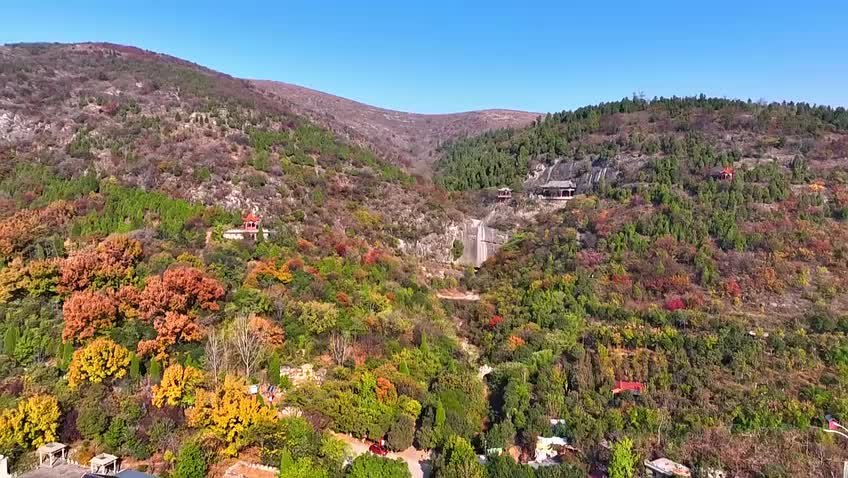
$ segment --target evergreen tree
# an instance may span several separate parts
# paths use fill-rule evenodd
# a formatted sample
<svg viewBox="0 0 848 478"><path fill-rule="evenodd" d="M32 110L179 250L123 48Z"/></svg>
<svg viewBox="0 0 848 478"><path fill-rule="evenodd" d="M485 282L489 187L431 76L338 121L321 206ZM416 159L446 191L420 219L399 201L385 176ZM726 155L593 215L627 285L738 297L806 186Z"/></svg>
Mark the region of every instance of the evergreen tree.
<svg viewBox="0 0 848 478"><path fill-rule="evenodd" d="M280 359L278 354L274 352L269 359L267 366L267 373L268 381L271 385L278 386L280 383Z"/></svg>
<svg viewBox="0 0 848 478"><path fill-rule="evenodd" d="M20 334L19 330L17 326L12 325L8 327L5 333L3 343L3 351L6 355L10 356L14 353Z"/></svg>
<svg viewBox="0 0 848 478"><path fill-rule="evenodd" d="M162 374L162 367L160 363L155 359L151 359L147 371L148 378L152 383L157 383L161 380Z"/></svg>

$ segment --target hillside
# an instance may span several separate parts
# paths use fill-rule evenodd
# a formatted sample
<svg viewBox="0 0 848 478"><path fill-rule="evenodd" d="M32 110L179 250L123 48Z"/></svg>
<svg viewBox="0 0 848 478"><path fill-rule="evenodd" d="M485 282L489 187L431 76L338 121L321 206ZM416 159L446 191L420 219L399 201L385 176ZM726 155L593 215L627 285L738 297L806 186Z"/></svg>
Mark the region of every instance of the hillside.
<svg viewBox="0 0 848 478"><path fill-rule="evenodd" d="M417 114L383 109L295 85L271 81L251 81L253 85L267 92L299 114L307 117L357 142L368 146L396 164L402 164L414 172L427 176L432 175L432 166L438 157L436 150L445 142L468 136L473 136L492 129L524 127L538 118L538 113L496 109L447 114Z"/></svg>
<svg viewBox="0 0 848 478"><path fill-rule="evenodd" d="M845 109L794 103L765 104L714 98L631 98L549 115L526 125L455 139L437 149L434 183L395 164L405 154L516 116L484 121L485 112L438 119L388 112L296 88L237 79L173 57L113 44L26 44L0 47L0 446L15 472L29 469L41 444L56 440L69 444L77 462L106 451L158 476L218 476L236 459L284 468L279 475L327 478L398 477L431 469L433 478L577 478L665 456L693 468L694 476L799 477L838 476L848 452L824 427L826 413L848 422L848 115ZM448 264L461 251L452 240L469 214L510 233L508 241L478 270ZM361 439L382 440L415 466L367 454L354 458L345 444ZM549 179L574 180L578 195L569 201L544 200L535 191ZM554 450L557 459L532 466L540 438L555 435L569 443ZM248 210L263 217L255 238L227 239ZM497 202L493 187L513 185L514 198Z"/></svg>
<svg viewBox="0 0 848 478"><path fill-rule="evenodd" d="M514 199L495 208L501 216L520 216L529 210L540 211L528 224L519 222L514 238L465 285L482 292L480 303L457 312L467 325L467 337L495 367L488 381L493 391L492 423L486 436L501 443L524 439L546 428L535 422L538 413L563 419L563 434L582 444L623 436L633 439L645 457L665 456L701 468L721 468L733 476L828 476L845 455L819 428L828 413L845 420L846 368L848 289L846 155L848 143L848 115L845 110L799 104L762 105L702 97L614 102L553 115L531 128L491 133L449 146L439 166L440 183L462 190L512 184L519 190ZM541 176L575 180L579 193L574 200L554 206L533 194ZM619 381L640 383L643 393L614 393Z"/></svg>
<svg viewBox="0 0 848 478"><path fill-rule="evenodd" d="M267 98L250 83L171 57L124 46L101 44L0 46L0 146L5 154L3 168L13 168L16 162L35 162L49 167L61 177L70 177L84 171L134 187L162 192L170 196L233 211L254 211L299 230L330 227L340 234L366 220L389 246L444 229L450 207L422 204L420 197L437 198L426 184L419 185L400 168L378 159L370 150L349 145L345 140L297 115L279 102Z"/></svg>

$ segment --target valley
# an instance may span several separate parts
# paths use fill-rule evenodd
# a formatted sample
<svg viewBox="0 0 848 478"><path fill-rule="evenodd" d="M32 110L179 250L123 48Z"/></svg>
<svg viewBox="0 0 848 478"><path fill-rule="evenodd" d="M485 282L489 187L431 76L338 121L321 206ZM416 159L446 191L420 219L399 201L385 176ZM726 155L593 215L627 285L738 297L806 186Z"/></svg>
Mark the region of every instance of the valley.
<svg viewBox="0 0 848 478"><path fill-rule="evenodd" d="M240 79L167 55L110 43L0 45L0 451L11 470L25 477L37 467L37 450L54 441L69 445L69 460L83 465L105 452L148 474L181 478L220 476L238 461L268 467L281 478L310 477L563 478L593 476L630 477L664 458L685 467L689 476L766 477L837 476L848 456L840 439L825 430L848 418L848 114L845 108L789 102L773 103L705 97L631 97L547 115L498 109L431 116L385 110L286 83Z"/></svg>

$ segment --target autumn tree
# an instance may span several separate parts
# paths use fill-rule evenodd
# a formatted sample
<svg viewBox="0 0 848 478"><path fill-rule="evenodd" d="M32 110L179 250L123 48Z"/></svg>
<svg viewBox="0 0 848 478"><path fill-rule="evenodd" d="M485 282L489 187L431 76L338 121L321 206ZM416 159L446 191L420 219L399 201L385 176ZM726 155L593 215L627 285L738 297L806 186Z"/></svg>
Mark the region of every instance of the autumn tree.
<svg viewBox="0 0 848 478"><path fill-rule="evenodd" d="M170 406L181 406L185 407L193 404L195 397L195 391L197 387L203 380L203 375L201 371L191 366L183 366L179 364L174 364L167 367L164 372L162 379L159 385L154 385L152 389L153 396L152 403L159 408L166 404Z"/></svg>
<svg viewBox="0 0 848 478"><path fill-rule="evenodd" d="M68 383L71 388L77 388L82 382L100 383L108 379L118 379L126 375L128 366L130 362L130 352L126 349L107 338L100 338L91 342L83 348L76 351L73 356L69 369Z"/></svg>
<svg viewBox="0 0 848 478"><path fill-rule="evenodd" d="M91 290L73 293L65 302L63 306L63 316L65 323L62 335L63 340L67 342L84 340L93 336L100 330L111 328L114 324L118 310L115 300L107 294Z"/></svg>
<svg viewBox="0 0 848 478"><path fill-rule="evenodd" d="M211 391L198 388L194 405L185 411L190 426L204 429L209 433L224 441L227 445L223 452L226 456L235 456L240 449L249 444L249 438L251 430L260 423L275 420L276 412L272 409L262 405L256 397L247 394L247 384L244 380L227 376L222 385Z"/></svg>
<svg viewBox="0 0 848 478"><path fill-rule="evenodd" d="M91 246L72 252L62 265L59 282L62 289L66 291L77 291L86 289L92 286L97 288L104 287L117 287L131 279L134 273L134 267L142 255L142 247L140 242L125 235L111 236L95 246Z"/></svg>
<svg viewBox="0 0 848 478"><path fill-rule="evenodd" d="M57 439L57 433L60 411L57 399L49 395L35 395L19 402L17 408L4 410L0 415L0 449L6 450L18 446L26 449L39 446Z"/></svg>
<svg viewBox="0 0 848 478"><path fill-rule="evenodd" d="M183 314L198 310L213 311L219 310L218 300L224 295L224 290L218 281L206 275L200 270L194 267L179 267L165 271L162 275L149 278L145 287L138 296L138 309L142 318L146 320L172 312Z"/></svg>
<svg viewBox="0 0 848 478"><path fill-rule="evenodd" d="M167 349L179 342L184 343L197 342L203 339L204 331L196 316L168 311L164 316L157 316L153 321L153 325L158 335L153 339L143 340L138 343L138 353L143 356L153 354L157 359L162 360L167 356Z"/></svg>
<svg viewBox="0 0 848 478"><path fill-rule="evenodd" d="M21 210L9 217L0 220L0 259L7 260L13 256L24 251L36 238L47 236L51 229L64 223L72 215L73 207L70 203L63 201L56 201L45 208L36 210L28 209Z"/></svg>

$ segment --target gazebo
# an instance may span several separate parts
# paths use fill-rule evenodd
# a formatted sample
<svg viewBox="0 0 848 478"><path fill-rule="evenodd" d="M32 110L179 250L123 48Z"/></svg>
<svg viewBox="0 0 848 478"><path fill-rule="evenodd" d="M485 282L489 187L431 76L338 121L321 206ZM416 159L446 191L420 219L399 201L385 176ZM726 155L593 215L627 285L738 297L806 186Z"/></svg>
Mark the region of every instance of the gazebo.
<svg viewBox="0 0 848 478"><path fill-rule="evenodd" d="M52 467L61 459L67 459L67 445L57 442L50 442L38 447L37 452L39 459L39 466L42 466L46 463L48 467Z"/></svg>
<svg viewBox="0 0 848 478"><path fill-rule="evenodd" d="M115 474L119 471L118 464L118 457L107 453L100 453L92 458L90 461L90 472L96 474L103 474L107 475L111 474Z"/></svg>

